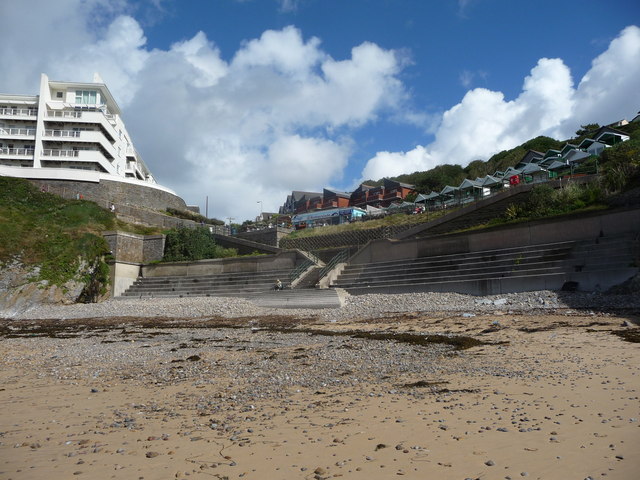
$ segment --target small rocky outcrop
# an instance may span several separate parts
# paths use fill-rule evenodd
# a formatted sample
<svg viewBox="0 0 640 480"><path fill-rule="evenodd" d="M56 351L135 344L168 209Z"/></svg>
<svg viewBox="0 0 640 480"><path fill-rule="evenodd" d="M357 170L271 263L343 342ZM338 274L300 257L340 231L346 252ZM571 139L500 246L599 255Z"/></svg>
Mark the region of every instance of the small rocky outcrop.
<svg viewBox="0 0 640 480"><path fill-rule="evenodd" d="M19 313L23 313L34 307L49 304L70 304L80 302L94 302L103 299L97 291L97 287L92 280L92 267L85 264L80 267L76 279L66 282L63 286L51 285L45 281L34 280L38 277L39 267L25 266L18 258L0 265L0 317L10 318Z"/></svg>
<svg viewBox="0 0 640 480"><path fill-rule="evenodd" d="M613 294L620 294L624 295L635 294L640 294L640 274L636 274L624 282L618 285L611 287L606 293Z"/></svg>

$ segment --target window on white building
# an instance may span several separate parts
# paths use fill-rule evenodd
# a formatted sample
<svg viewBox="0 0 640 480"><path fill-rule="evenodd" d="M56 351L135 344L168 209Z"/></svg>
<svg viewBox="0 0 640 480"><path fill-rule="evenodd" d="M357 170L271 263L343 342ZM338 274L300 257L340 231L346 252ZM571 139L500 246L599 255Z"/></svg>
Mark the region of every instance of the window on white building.
<svg viewBox="0 0 640 480"><path fill-rule="evenodd" d="M97 102L97 91L87 91L78 90L76 93L76 97L75 104L91 104L95 105Z"/></svg>

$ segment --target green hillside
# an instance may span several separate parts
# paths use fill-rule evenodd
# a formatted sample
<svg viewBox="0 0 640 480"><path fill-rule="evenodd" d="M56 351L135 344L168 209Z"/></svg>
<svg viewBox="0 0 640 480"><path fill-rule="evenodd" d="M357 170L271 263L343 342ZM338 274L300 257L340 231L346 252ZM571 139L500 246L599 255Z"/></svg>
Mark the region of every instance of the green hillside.
<svg viewBox="0 0 640 480"><path fill-rule="evenodd" d="M578 144L599 128L599 124L590 124L582 127L576 133L576 137L567 140L561 141L545 136L540 136L530 140L514 148L497 153L485 161L481 160L472 161L466 167L456 164L449 164L439 165L429 170L400 175L391 179L414 185L417 191L423 193L428 193L432 191L440 191L447 185L458 186L465 178L473 179L504 170L510 166L515 166L529 150L534 150L544 153L550 149L560 149L567 143ZM615 158L618 166L629 163L633 165L634 151L637 151L640 140L640 124L634 123L616 128L627 133L631 136L631 140L624 143L624 147L617 146L613 149L607 149L602 159L603 165ZM382 185L383 179L377 180L368 180L363 183L373 185ZM629 169L623 166L624 173L621 175L629 175ZM620 160L620 152L625 160Z"/></svg>
<svg viewBox="0 0 640 480"><path fill-rule="evenodd" d="M92 202L81 200L66 200L52 194L41 192L26 180L6 177L0 177L0 265L16 260L28 267L35 267L33 281L46 281L50 284L61 286L68 281L75 278L86 283L96 280L102 284L106 284L108 270L102 259L110 250L101 233L107 230L122 229L133 231L131 227L116 220L115 215ZM77 278L79 270L95 278Z"/></svg>

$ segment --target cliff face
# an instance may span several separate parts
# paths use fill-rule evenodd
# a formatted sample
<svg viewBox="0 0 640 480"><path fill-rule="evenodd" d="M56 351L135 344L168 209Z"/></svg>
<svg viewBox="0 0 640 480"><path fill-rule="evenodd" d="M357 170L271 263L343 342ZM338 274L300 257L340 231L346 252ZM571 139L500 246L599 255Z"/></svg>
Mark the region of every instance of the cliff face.
<svg viewBox="0 0 640 480"><path fill-rule="evenodd" d="M33 281L34 277L37 277L38 267L27 267L17 259L5 264L0 264L0 318L11 318L18 313L23 313L36 306L50 304L69 304L81 301L94 301L102 299L91 294L97 289L92 280L92 267L85 264L81 266L74 280L68 281L63 286L51 285L44 281Z"/></svg>

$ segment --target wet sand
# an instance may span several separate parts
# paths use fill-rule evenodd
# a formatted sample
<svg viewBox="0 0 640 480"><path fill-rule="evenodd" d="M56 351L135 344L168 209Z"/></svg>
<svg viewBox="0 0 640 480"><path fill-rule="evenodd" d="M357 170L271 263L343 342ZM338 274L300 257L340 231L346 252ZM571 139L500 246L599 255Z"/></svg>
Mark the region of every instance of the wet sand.
<svg viewBox="0 0 640 480"><path fill-rule="evenodd" d="M631 317L573 312L547 315L493 314L473 316L449 313L389 315L363 320L276 317L201 320L123 319L70 320L60 324L5 321L0 346L0 479L166 479L179 478L316 479L327 478L382 479L400 477L418 479L601 479L634 480L640 477L640 345L615 334L625 332L637 340L639 327L627 323ZM436 334L465 341L444 343Z"/></svg>

